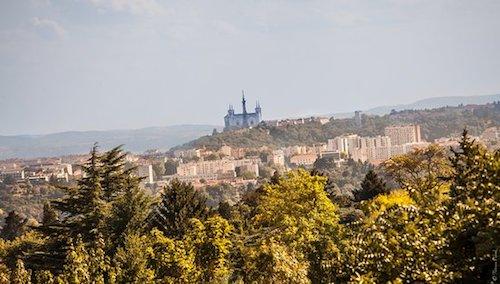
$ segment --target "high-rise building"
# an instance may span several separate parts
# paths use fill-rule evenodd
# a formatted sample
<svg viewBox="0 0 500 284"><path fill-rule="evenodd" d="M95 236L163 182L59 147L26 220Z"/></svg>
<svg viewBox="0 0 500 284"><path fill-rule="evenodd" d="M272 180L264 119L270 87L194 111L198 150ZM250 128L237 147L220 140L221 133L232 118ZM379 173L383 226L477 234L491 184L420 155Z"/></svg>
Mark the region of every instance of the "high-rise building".
<svg viewBox="0 0 500 284"><path fill-rule="evenodd" d="M385 135L389 137L392 145L402 145L408 143L418 143L422 141L421 136L420 125L406 125L402 126L391 126L385 128Z"/></svg>
<svg viewBox="0 0 500 284"><path fill-rule="evenodd" d="M350 155L353 150L354 149L359 148L360 138L359 136L355 134L350 134L352 135L345 135L339 136L333 139L329 139L328 142L327 146L327 150L332 151L338 151L342 153Z"/></svg>

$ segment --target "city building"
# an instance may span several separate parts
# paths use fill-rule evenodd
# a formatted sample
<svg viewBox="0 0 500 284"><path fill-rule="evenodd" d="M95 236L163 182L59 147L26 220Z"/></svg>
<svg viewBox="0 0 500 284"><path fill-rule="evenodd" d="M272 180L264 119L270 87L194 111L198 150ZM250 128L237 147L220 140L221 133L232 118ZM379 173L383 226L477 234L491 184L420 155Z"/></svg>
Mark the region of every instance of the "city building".
<svg viewBox="0 0 500 284"><path fill-rule="evenodd" d="M285 164L285 156L283 150L274 150L270 156L269 160L271 161L269 162L275 165L284 166Z"/></svg>
<svg viewBox="0 0 500 284"><path fill-rule="evenodd" d="M224 145L219 149L219 153L225 156L232 156L232 148L230 146Z"/></svg>
<svg viewBox="0 0 500 284"><path fill-rule="evenodd" d="M352 135L344 135L333 138L335 139L330 139L328 140L327 149L329 151L338 151L343 154L350 155L353 150L357 148L359 148L360 137L359 136L355 134L350 134Z"/></svg>
<svg viewBox="0 0 500 284"><path fill-rule="evenodd" d="M401 126L390 126L385 128L385 135L389 137L391 141L392 145L402 145L408 143L417 143L422 142L421 137L420 125L403 125Z"/></svg>
<svg viewBox="0 0 500 284"><path fill-rule="evenodd" d="M236 129L253 127L258 125L261 122L262 118L261 108L259 102L257 102L254 113L247 112L246 103L246 99L243 93L242 100L242 114L236 114L231 104L229 107L228 112L224 119L225 124L224 131L232 130Z"/></svg>
<svg viewBox="0 0 500 284"><path fill-rule="evenodd" d="M297 154L299 155L295 155L290 158L290 163L299 166L310 166L314 164L318 157L316 154Z"/></svg>

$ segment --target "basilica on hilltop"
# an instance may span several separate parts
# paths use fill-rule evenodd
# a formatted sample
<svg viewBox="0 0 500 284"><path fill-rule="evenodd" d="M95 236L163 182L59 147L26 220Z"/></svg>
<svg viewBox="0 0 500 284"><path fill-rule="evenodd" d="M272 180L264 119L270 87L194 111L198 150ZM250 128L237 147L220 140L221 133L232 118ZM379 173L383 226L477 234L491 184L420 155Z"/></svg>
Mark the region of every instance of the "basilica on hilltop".
<svg viewBox="0 0 500 284"><path fill-rule="evenodd" d="M242 113L235 113L233 106L229 105L228 113L224 118L225 125L224 130L225 131L243 128L248 128L256 126L262 121L262 117L261 108L259 102L256 103L255 112L247 112L246 103L244 92L242 92Z"/></svg>

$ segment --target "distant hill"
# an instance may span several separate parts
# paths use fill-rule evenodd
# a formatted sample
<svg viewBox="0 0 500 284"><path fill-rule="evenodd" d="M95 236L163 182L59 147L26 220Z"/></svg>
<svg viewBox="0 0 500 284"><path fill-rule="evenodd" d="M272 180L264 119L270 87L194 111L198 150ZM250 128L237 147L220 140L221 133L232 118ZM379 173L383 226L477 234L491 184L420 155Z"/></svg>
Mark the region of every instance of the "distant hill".
<svg viewBox="0 0 500 284"><path fill-rule="evenodd" d="M363 113L376 115L380 115L389 114L393 110L399 111L404 110L416 110L431 109L443 107L448 106L457 106L461 104L467 105L470 104L483 104L490 103L496 101L500 101L500 94L493 95L469 96L458 96L440 97L430 98L419 100L413 103L407 104L403 104L388 106L381 106L362 111ZM328 115L337 118L348 118L354 116L354 112L348 112L346 113L340 113L330 114Z"/></svg>
<svg viewBox="0 0 500 284"><path fill-rule="evenodd" d="M318 122L284 126L279 127L263 124L255 128L224 132L213 135L204 136L173 149L179 149L200 148L217 149L223 145L234 147L252 147L256 148L266 146L275 148L296 145L309 145L319 143L325 143L327 140L343 134L354 133L363 136L370 136L383 135L385 127L392 125L416 123L421 126L423 140L430 141L440 137L459 136L465 127L471 135L480 135L487 127L500 126L500 103L480 104L451 107L429 108L421 110L402 110L383 115L362 115L362 125L358 126L353 118L335 118L323 125Z"/></svg>
<svg viewBox="0 0 500 284"><path fill-rule="evenodd" d="M149 149L153 149L168 150L170 147L188 142L201 136L211 134L214 128L221 129L219 126L207 125L176 125L178 126L157 127L153 127L131 130L88 131L77 132L77 131L40 135L0 136L0 159L14 158L27 158L56 156L72 154L87 153L90 149L94 142L98 142L100 146L103 150L122 144L126 150L134 152L142 152Z"/></svg>

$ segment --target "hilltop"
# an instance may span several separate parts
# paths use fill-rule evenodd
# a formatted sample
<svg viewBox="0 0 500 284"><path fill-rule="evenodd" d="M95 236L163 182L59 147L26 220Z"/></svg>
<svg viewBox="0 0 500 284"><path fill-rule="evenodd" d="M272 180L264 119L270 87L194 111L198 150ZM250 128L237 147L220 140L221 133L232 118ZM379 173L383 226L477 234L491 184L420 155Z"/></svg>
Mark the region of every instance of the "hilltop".
<svg viewBox="0 0 500 284"><path fill-rule="evenodd" d="M393 110L397 111L408 110L415 110L432 109L450 106L450 107L462 105L483 104L491 103L495 101L500 101L500 94L495 94L493 95L467 96L454 96L440 97L428 98L416 101L412 103L374 107L363 111L365 114L380 115L389 114ZM329 116L333 116L337 118L348 118L354 116L354 112L347 112L345 113L337 113L329 114Z"/></svg>
<svg viewBox="0 0 500 284"><path fill-rule="evenodd" d="M478 135L487 128L500 125L500 103L493 104L444 107L432 109L394 111L383 116L362 114L362 126L358 127L353 118L330 119L328 123L324 124L313 122L298 125L278 126L270 126L263 123L253 129L243 129L204 136L173 149L202 148L216 149L223 145L235 147L259 147L263 146L278 147L296 145L302 145L326 142L330 138L348 133L354 133L364 136L370 136L383 135L385 126L397 124L416 123L421 125L423 138L428 141L432 141L437 138L451 136L458 136L465 126L472 135Z"/></svg>

